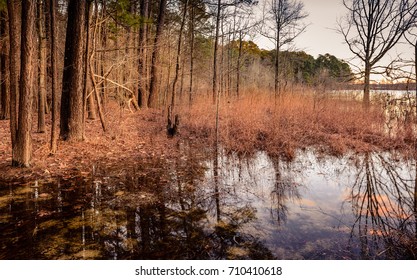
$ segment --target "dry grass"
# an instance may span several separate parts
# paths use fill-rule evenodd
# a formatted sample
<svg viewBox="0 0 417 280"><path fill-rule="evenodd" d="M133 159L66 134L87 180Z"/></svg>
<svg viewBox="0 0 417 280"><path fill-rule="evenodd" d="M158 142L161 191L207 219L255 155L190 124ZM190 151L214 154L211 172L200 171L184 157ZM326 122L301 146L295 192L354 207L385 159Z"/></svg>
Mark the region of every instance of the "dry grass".
<svg viewBox="0 0 417 280"><path fill-rule="evenodd" d="M271 94L255 93L247 94L238 99L221 100L219 114L219 140L226 149L242 153L250 153L259 149L264 150L271 154L285 155L289 158L293 158L295 150L299 148L314 147L335 155L340 155L349 150L360 152L380 150L395 150L407 153L414 149L414 136L410 125L407 130L401 125L396 129L396 133L388 133L383 110L376 106L368 111L364 110L361 103L353 100L337 99L315 94L311 90L296 94L285 94L276 101ZM195 100L194 105L190 108L184 107L181 112L182 118L182 130L191 137L205 141L214 141L216 107L205 99Z"/></svg>

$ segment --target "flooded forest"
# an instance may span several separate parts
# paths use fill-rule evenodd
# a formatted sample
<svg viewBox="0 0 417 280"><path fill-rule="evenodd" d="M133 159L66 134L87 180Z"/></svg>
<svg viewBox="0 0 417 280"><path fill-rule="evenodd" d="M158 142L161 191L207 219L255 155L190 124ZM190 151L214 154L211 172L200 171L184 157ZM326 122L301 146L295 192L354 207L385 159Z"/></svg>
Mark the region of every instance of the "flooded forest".
<svg viewBox="0 0 417 280"><path fill-rule="evenodd" d="M417 259L417 2L409 0L343 0L329 32L337 33L351 59L340 58L331 53L310 55L308 42L301 46L300 35L310 32L309 5L300 0L0 0L0 260L128 260L156 259L161 260L317 260L388 260Z"/></svg>

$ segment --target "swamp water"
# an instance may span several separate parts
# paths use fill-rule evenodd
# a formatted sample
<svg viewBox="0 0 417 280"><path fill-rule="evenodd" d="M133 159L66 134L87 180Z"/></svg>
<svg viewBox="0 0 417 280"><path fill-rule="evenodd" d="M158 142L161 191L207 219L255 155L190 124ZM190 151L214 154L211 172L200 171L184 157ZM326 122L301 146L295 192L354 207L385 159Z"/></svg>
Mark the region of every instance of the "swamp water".
<svg viewBox="0 0 417 280"><path fill-rule="evenodd" d="M220 153L215 160L203 151L188 149L181 158L173 160L152 160L132 170L123 169L112 171L94 168L94 177L44 183L34 182L22 185L0 184L0 259L415 259L416 247L416 169L415 162L397 160L386 154L347 155L341 158L317 155L312 151L298 151L294 161L288 162L260 152L248 157Z"/></svg>

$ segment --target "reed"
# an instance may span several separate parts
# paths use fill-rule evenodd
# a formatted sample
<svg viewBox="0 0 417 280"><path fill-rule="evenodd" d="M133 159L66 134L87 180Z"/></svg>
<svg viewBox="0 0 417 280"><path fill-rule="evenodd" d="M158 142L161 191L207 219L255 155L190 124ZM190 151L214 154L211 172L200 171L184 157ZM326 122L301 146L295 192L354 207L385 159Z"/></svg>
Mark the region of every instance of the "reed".
<svg viewBox="0 0 417 280"><path fill-rule="evenodd" d="M279 98L275 98L272 94L261 92L247 92L239 97L221 98L219 114L220 129L219 140L225 149L241 153L251 153L257 150L264 150L271 154L282 155L292 158L296 149L312 147L337 155L341 155L348 151L361 152L380 150L399 150L403 152L409 152L414 149L415 136L413 123L398 123L394 132L388 129L385 112L382 107L376 104L368 110L364 110L360 101L350 98L318 93L308 89L304 89L293 93L285 93ZM205 98L196 98L192 106L184 106L179 109L182 116L182 133L191 138L213 142L215 135L215 107Z"/></svg>

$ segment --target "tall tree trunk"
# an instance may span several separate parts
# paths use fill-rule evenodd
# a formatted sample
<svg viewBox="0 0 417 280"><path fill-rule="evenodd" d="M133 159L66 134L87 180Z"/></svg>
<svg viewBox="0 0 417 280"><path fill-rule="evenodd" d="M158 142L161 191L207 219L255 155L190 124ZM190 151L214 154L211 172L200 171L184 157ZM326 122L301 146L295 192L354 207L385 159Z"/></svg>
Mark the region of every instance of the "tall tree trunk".
<svg viewBox="0 0 417 280"><path fill-rule="evenodd" d="M174 112L175 103L176 95L176 86L178 79L180 68L181 51L182 41L182 36L185 24L187 13L189 0L185 0L184 4L183 11L182 19L179 32L177 49L175 73L173 82L172 86L171 103L171 112ZM173 116L169 116L169 118L173 121L171 117Z"/></svg>
<svg viewBox="0 0 417 280"><path fill-rule="evenodd" d="M152 56L151 66L150 89L148 100L148 107L153 108L157 107L158 96L159 74L159 62L160 46L160 42L162 35L164 25L165 17L165 13L167 2L167 0L160 0L159 15L158 14L157 28L155 36L154 45Z"/></svg>
<svg viewBox="0 0 417 280"><path fill-rule="evenodd" d="M235 29L232 30L233 34L229 33L228 35L227 42L227 79L226 77L227 83L227 87L226 85L227 91L227 95L229 99L231 97L232 81L232 74L231 76L232 70L231 72L232 64L232 48L233 50L232 44L235 40Z"/></svg>
<svg viewBox="0 0 417 280"><path fill-rule="evenodd" d="M16 157L15 156L17 145L18 113L19 87L19 81L20 71L19 67L20 55L20 35L20 26L18 18L19 14L19 6L18 1L12 0L8 0L7 2L9 21L9 75L10 103L10 126L12 145L12 158Z"/></svg>
<svg viewBox="0 0 417 280"><path fill-rule="evenodd" d="M417 113L417 39L416 42L414 44L414 72L416 76L416 79L414 80L414 84L416 88L416 115ZM416 120L417 122L417 118L416 116ZM416 230L416 234L417 236L417 232ZM417 228L417 225L416 226Z"/></svg>
<svg viewBox="0 0 417 280"><path fill-rule="evenodd" d="M0 119L6 120L10 118L10 92L8 86L8 73L7 69L8 63L8 48L6 39L7 35L7 21L6 16L7 16L5 11L0 11L0 38L2 42L1 48L0 67L1 87L0 85L1 98L0 102L1 106L0 111Z"/></svg>
<svg viewBox="0 0 417 280"><path fill-rule="evenodd" d="M91 80L92 82L98 109L100 119L103 131L105 132L107 130L105 122L104 115L102 108L102 104L101 102L100 95L97 88L97 84L94 73L93 61L96 50L95 51L97 33L98 23L98 5L97 0L95 2L96 23L95 21L95 23L93 35L92 39L92 44L93 48L89 59L89 64L90 68L89 68Z"/></svg>
<svg viewBox="0 0 417 280"><path fill-rule="evenodd" d="M182 55L181 57L182 61L183 62L181 62L183 66L181 70L180 88L179 89L179 102L182 104L184 90L184 86L185 72L186 59L185 55Z"/></svg>
<svg viewBox="0 0 417 280"><path fill-rule="evenodd" d="M280 38L278 30L277 33L276 43L275 58L275 63L274 74L275 72L274 81L274 88L275 98L276 98L281 95L280 94L279 75L279 62L280 44Z"/></svg>
<svg viewBox="0 0 417 280"><path fill-rule="evenodd" d="M106 24L105 22L99 25L100 29L99 30L100 38L99 40L101 47L104 51L100 53L100 58L98 62L99 63L100 73L100 74L103 78L105 75L105 66L104 62L106 58L106 54L105 50L107 49L107 33ZM106 110L106 106L108 101L107 86L107 79L103 79L103 85L101 88L101 98L103 106L103 110ZM101 14L101 18L105 17L107 13L107 9L106 2L105 0L102 4Z"/></svg>
<svg viewBox="0 0 417 280"><path fill-rule="evenodd" d="M226 90L225 79L225 72L224 53L224 48L220 48L220 67L219 65L220 70L219 74L220 82L219 80L220 88L219 92L227 94ZM226 45L224 42L225 35L224 28L224 16L221 20L220 33L221 31L220 40L220 44L221 46L225 46Z"/></svg>
<svg viewBox="0 0 417 280"><path fill-rule="evenodd" d="M241 61L243 45L243 38L242 31L240 31L239 34L239 47L237 63L237 69L236 74L237 72L236 81L236 94L238 98L240 94L240 77L241 65Z"/></svg>
<svg viewBox="0 0 417 280"><path fill-rule="evenodd" d="M46 97L46 39L44 31L44 13L43 4L44 6L43 0L38 0L38 23L37 21L38 29L38 33L39 55L39 70L38 85L39 83L38 92L38 122L37 133L44 133L46 129L45 122Z"/></svg>
<svg viewBox="0 0 417 280"><path fill-rule="evenodd" d="M62 84L61 107L60 135L63 140L83 140L84 134L83 111L84 107L83 92L83 79L84 75L83 54L84 49L83 45L86 2L83 0L70 0L68 6L68 19L66 36L65 49L64 68Z"/></svg>
<svg viewBox="0 0 417 280"><path fill-rule="evenodd" d="M215 32L214 48L213 61L213 76L212 83L213 81L212 88L212 94L213 104L216 104L218 91L217 78L217 63L218 43L220 26L221 8L221 0L218 0L217 7L216 23Z"/></svg>
<svg viewBox="0 0 417 280"><path fill-rule="evenodd" d="M32 139L31 135L32 115L32 106L34 82L34 75L33 57L35 52L33 36L35 32L36 7L34 1L30 0L22 0L22 13L21 20L22 24L21 29L21 64L19 104L19 110L16 153L13 154L12 163L13 166L26 167L30 166L32 155Z"/></svg>
<svg viewBox="0 0 417 280"><path fill-rule="evenodd" d="M140 0L140 13L141 23L139 29L139 58L138 69L139 75L138 98L138 102L140 107L147 107L147 90L146 92L147 84L146 74L147 64L147 53L146 49L147 35L147 27L149 4L149 0Z"/></svg>
<svg viewBox="0 0 417 280"><path fill-rule="evenodd" d="M52 110L51 139L51 153L54 154L56 153L58 144L58 121L59 107L58 92L58 88L57 81L58 83L57 60L57 48L56 44L57 40L56 19L56 8L57 10L56 0L49 0L50 4L49 6L50 20L50 32L51 54L51 73L52 77L51 81L52 93Z"/></svg>
<svg viewBox="0 0 417 280"><path fill-rule="evenodd" d="M414 212L415 234L415 238L417 238L417 164L416 165L415 170L415 174L414 191ZM417 161L417 158L415 158L415 161ZM417 155L414 156L417 157ZM415 153L417 152L416 150ZM417 47L417 44L416 45Z"/></svg>
<svg viewBox="0 0 417 280"><path fill-rule="evenodd" d="M365 69L364 86L363 105L365 109L369 109L370 105L370 77L371 67L369 63L370 62L365 62Z"/></svg>
<svg viewBox="0 0 417 280"><path fill-rule="evenodd" d="M96 111L94 95L89 93L90 87L88 82L89 80L87 76L88 75L89 63L90 38L90 25L92 14L92 6L93 0L88 0L86 7L86 18L85 31L86 33L84 59L84 66L85 68L83 82L83 96L84 102L87 106L87 108L84 108L84 114L86 110L88 119L95 120L96 118Z"/></svg>
<svg viewBox="0 0 417 280"><path fill-rule="evenodd" d="M194 7L195 6L191 5L190 24L189 31L190 29L190 57L189 82L189 105L191 105L193 96L193 85L194 57L195 37L194 33L195 17L195 12Z"/></svg>
<svg viewBox="0 0 417 280"><path fill-rule="evenodd" d="M126 65L125 69L128 70L124 72L124 79L123 83L127 88L129 82L136 79L134 70L133 72L134 64L134 51L135 41L135 30L134 26L128 26L127 30L127 35L125 52L125 56L127 57ZM138 86L137 88L134 82L132 85L132 90L125 90L125 93L128 100L128 107L131 102L135 110L138 110L139 108L137 100ZM129 0L129 11L131 15L135 15L135 4L133 0Z"/></svg>

